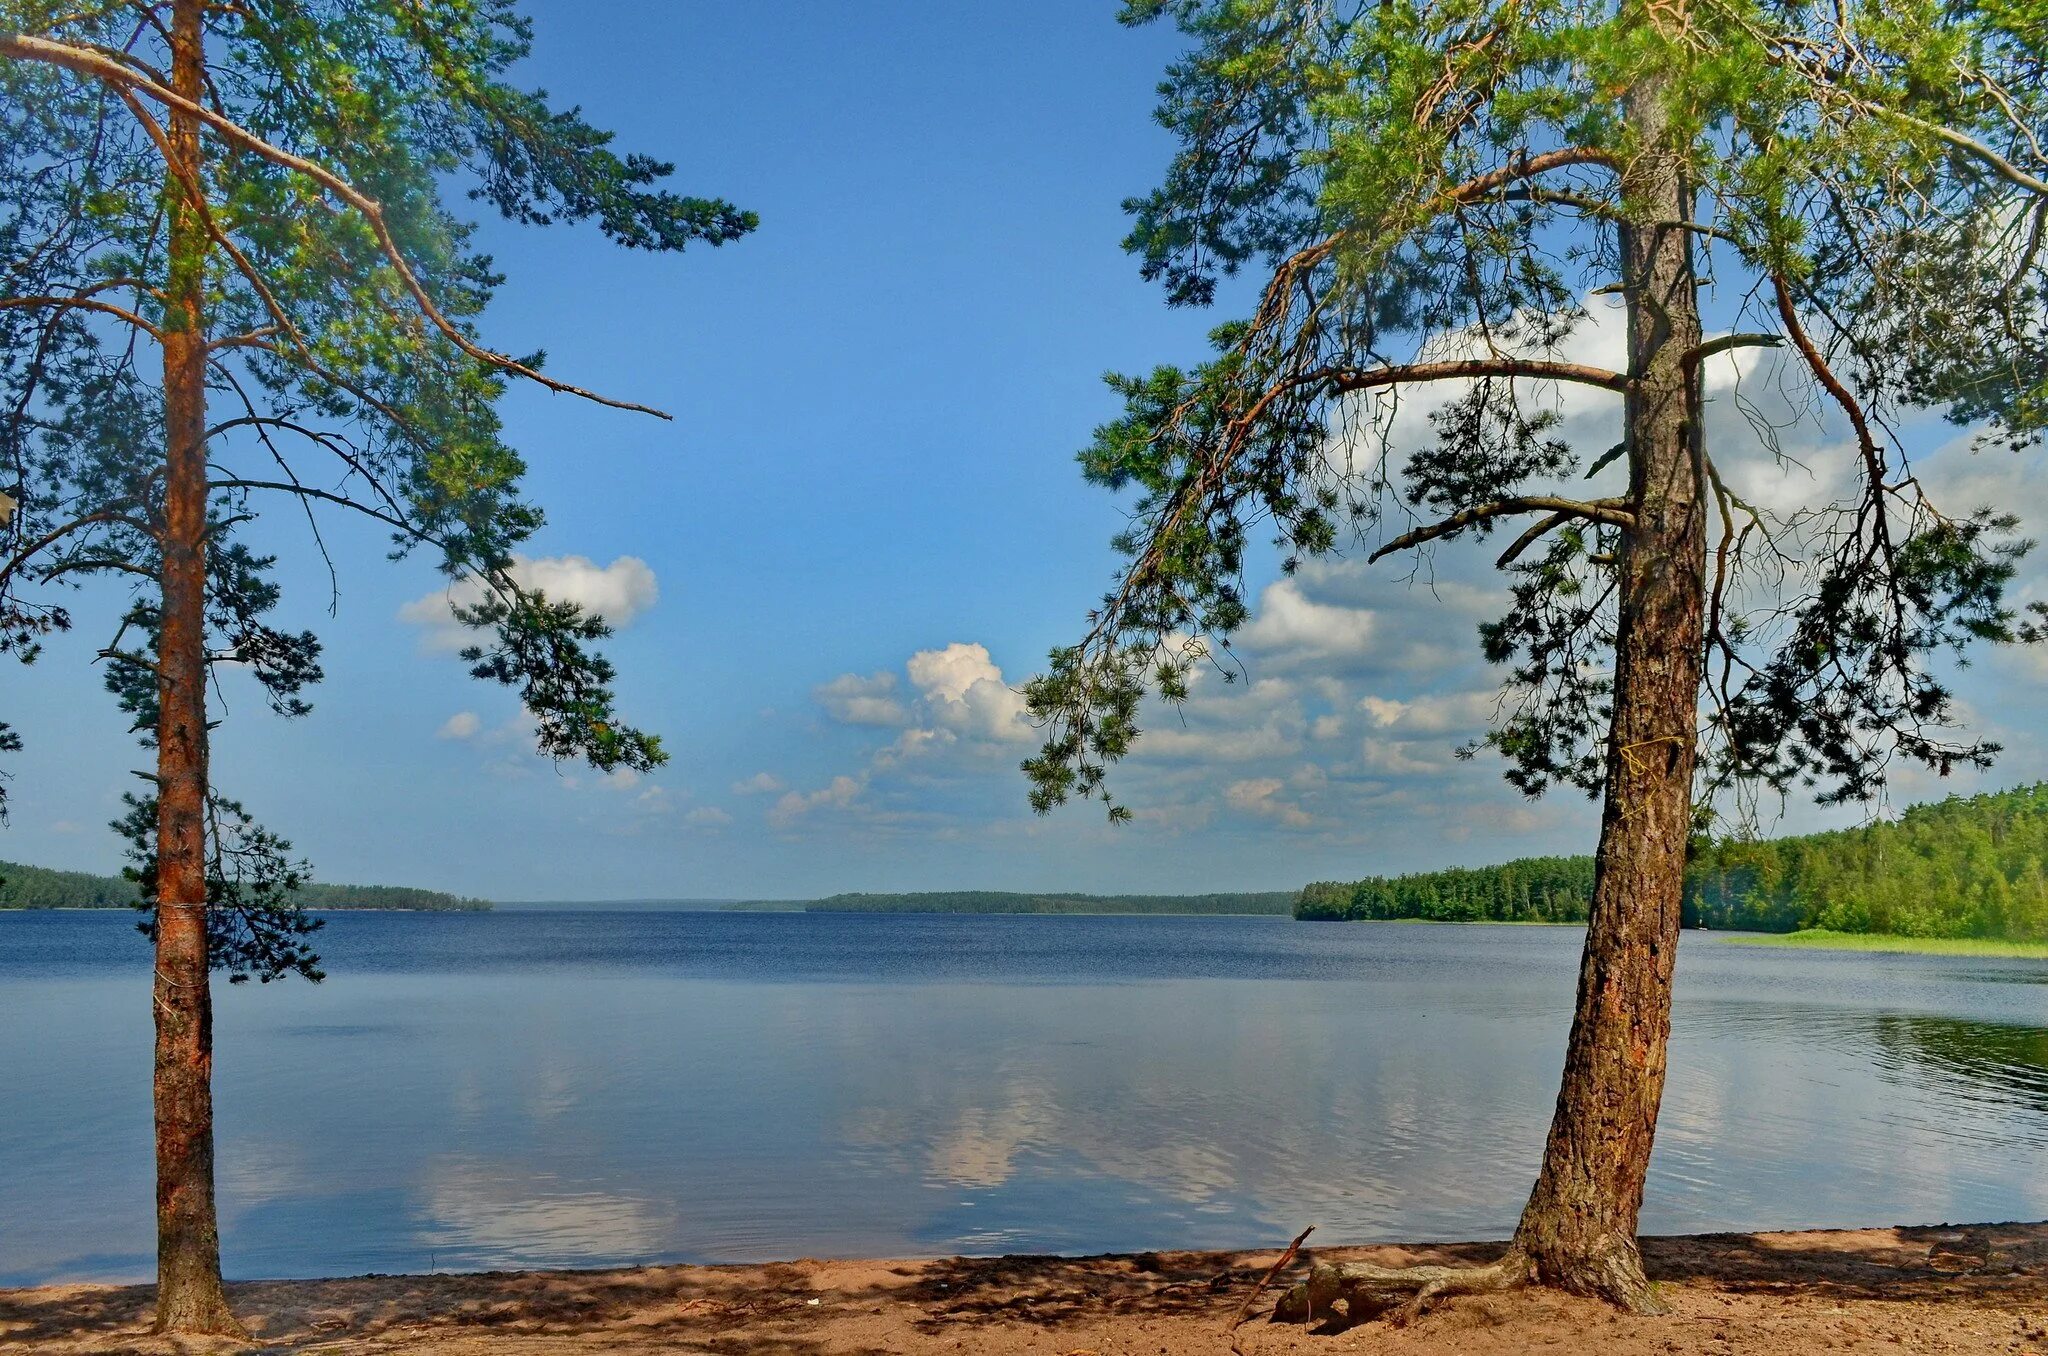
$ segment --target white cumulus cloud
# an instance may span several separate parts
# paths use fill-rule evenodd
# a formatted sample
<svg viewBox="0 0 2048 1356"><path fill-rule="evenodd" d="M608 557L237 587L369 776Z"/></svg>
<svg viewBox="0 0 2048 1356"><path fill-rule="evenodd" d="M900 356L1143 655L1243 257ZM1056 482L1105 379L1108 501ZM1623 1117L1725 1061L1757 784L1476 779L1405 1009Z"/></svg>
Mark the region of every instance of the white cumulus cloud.
<svg viewBox="0 0 2048 1356"><path fill-rule="evenodd" d="M908 723L909 712L895 695L897 680L894 674L885 670L865 677L851 673L844 674L814 689L813 696L833 719L845 724L894 728Z"/></svg>
<svg viewBox="0 0 2048 1356"><path fill-rule="evenodd" d="M852 804L865 788L865 779L840 774L824 787L808 793L792 791L785 793L770 810L768 817L770 824L779 829L788 829L813 811L828 808L843 809Z"/></svg>
<svg viewBox="0 0 2048 1356"><path fill-rule="evenodd" d="M1314 824L1314 817L1297 804L1281 797L1285 785L1280 778L1254 778L1236 781L1227 788L1225 798L1229 805L1240 813L1271 820L1288 827L1305 828Z"/></svg>
<svg viewBox="0 0 2048 1356"><path fill-rule="evenodd" d="M1500 701L1498 689L1448 694L1422 694L1408 700L1398 700L1368 695L1358 705L1376 729L1419 735L1476 732L1490 725Z"/></svg>
<svg viewBox="0 0 2048 1356"><path fill-rule="evenodd" d="M1021 693L1010 687L983 644L954 642L940 649L916 652L905 665L924 707L937 725L965 735L1003 742L1023 742L1034 737Z"/></svg>
<svg viewBox="0 0 2048 1356"><path fill-rule="evenodd" d="M482 721L476 713L466 710L454 714L447 719L437 732L437 737L448 740L468 740L476 736L482 729Z"/></svg>
<svg viewBox="0 0 2048 1356"><path fill-rule="evenodd" d="M624 627L652 608L659 599L659 584L651 566L637 557L623 555L604 567L581 555L516 559L511 572L522 587L542 593L551 600L577 603L585 612L601 616L615 628ZM400 620L423 628L423 645L432 651L453 652L472 642L474 634L455 621L454 608L473 606L485 596L482 586L473 579L466 579L402 606L398 613Z"/></svg>
<svg viewBox="0 0 2048 1356"><path fill-rule="evenodd" d="M1288 577L1269 586L1262 593L1255 617L1240 631L1238 642L1255 651L1318 658L1359 657L1369 652L1376 634L1375 617L1370 609L1341 606L1309 598L1298 579Z"/></svg>

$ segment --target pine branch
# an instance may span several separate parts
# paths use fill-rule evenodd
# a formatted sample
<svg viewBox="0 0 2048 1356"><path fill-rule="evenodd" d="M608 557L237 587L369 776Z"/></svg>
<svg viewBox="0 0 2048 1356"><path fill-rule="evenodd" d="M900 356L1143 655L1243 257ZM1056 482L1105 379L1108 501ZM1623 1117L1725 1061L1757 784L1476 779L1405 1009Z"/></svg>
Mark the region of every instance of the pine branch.
<svg viewBox="0 0 2048 1356"><path fill-rule="evenodd" d="M546 375L512 358L477 344L440 310L398 245L380 203L325 166L271 144L215 110L187 98L97 51L18 34L0 36L0 56L52 65L101 81L124 95L141 94L171 110L198 120L235 146L309 178L355 209L368 223L382 251L424 317L456 347L476 361L532 381L548 389L611 407L671 419L671 415L650 406L610 398Z"/></svg>

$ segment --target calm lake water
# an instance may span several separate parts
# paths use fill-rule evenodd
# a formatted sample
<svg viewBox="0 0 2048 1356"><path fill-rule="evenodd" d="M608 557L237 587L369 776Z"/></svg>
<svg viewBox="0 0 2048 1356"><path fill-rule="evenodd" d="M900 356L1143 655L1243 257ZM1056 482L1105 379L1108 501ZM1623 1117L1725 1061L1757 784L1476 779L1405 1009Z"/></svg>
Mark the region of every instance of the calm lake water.
<svg viewBox="0 0 2048 1356"><path fill-rule="evenodd" d="M1325 1241L1505 1236L1535 1172L1561 1061L1581 936L1576 929L1295 924L1289 920L510 912L485 915L343 914L325 932L326 984L221 987L217 1023L220 1187L227 1271L241 1277L790 1257L1273 1245L1314 1221ZM1643 1224L1650 1232L2048 1217L2048 963L1758 950L1691 933L1683 944L1671 1076ZM126 915L0 913L0 1284L147 1277L152 1266L147 953Z"/></svg>

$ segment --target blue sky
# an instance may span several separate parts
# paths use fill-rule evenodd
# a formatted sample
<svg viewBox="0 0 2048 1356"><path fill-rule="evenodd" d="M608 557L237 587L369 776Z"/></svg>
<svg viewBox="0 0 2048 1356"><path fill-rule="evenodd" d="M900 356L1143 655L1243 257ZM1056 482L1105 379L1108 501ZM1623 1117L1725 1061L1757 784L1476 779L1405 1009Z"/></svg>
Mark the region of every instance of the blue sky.
<svg viewBox="0 0 2048 1356"><path fill-rule="evenodd" d="M419 884L502 898L792 896L845 889L1030 888L1171 892L1250 888L1590 846L1597 818L1583 799L1526 802L1499 782L1498 765L1447 753L1484 725L1489 684L1472 631L1497 591L1470 549L1445 552L1435 587L1343 560L1264 590L1244 647L1249 682L1201 687L1184 720L1163 712L1126 782L1139 821L1111 831L1093 805L1034 820L1015 764L1032 746L1011 690L1077 628L1109 578L1117 504L1079 480L1071 455L1113 406L1099 374L1199 356L1213 314L1168 311L1122 250L1122 199L1153 184L1171 149L1148 112L1174 33L1119 28L1107 0L1051 0L1003 12L958 3L613 3L536 3L537 51L526 78L619 132L621 146L675 160L679 189L727 197L762 214L759 233L730 247L661 258L612 250L592 230L485 228L508 281L485 329L508 352L546 347L554 374L674 412L671 424L521 389L506 410L550 523L533 548L558 586L612 610L627 714L664 735L674 762L653 777L604 779L530 755L510 696L474 685L437 642L435 580L425 563L387 564L380 535L339 520L325 525L343 569L336 614L302 528L277 514L269 542L286 557L290 615L328 640L327 679L311 719L282 723L231 682L214 764L218 783L295 841L323 879ZM26 736L0 857L106 869L118 853L105 825L141 760L89 664L109 598L35 668L9 675L8 717ZM2006 655L1975 670L1964 692L2012 749L1990 786L2043 775L2032 659ZM1951 447L1949 478L1990 502L2041 493L2038 461L1981 462ZM1815 424L1807 433L1823 470L1840 432Z"/></svg>

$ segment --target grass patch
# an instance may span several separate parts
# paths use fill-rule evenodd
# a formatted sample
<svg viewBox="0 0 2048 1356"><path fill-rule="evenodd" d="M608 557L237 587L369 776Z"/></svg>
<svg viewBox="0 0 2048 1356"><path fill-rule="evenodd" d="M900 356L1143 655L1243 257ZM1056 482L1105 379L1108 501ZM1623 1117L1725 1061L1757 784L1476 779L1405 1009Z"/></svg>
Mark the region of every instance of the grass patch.
<svg viewBox="0 0 2048 1356"><path fill-rule="evenodd" d="M2048 943L1978 938L1935 938L1839 932L1822 929L1809 929L1786 934L1747 934L1727 937L1734 944L1765 947L1854 951L1877 953L1943 955L2035 959L2048 959Z"/></svg>

